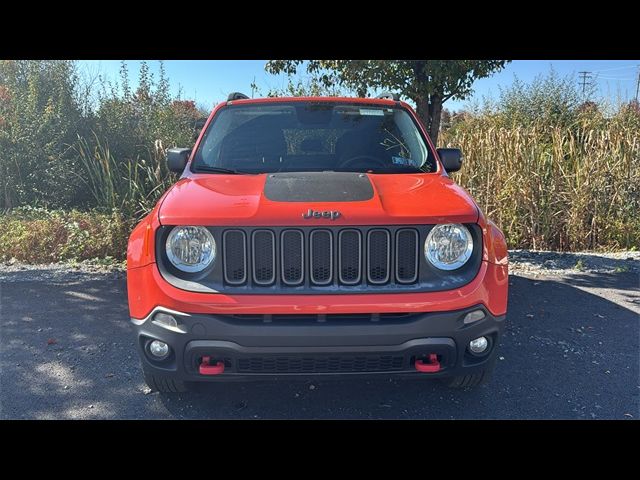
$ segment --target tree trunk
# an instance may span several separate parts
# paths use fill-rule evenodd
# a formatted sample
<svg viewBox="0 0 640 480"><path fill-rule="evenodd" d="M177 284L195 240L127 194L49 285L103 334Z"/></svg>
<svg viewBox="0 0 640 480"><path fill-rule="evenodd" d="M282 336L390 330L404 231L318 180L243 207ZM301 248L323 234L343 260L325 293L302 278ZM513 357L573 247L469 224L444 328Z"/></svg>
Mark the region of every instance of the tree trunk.
<svg viewBox="0 0 640 480"><path fill-rule="evenodd" d="M423 97L414 99L416 106L416 112L418 116L424 125L427 132L429 134L430 124L431 124L430 115L429 101L428 96Z"/></svg>
<svg viewBox="0 0 640 480"><path fill-rule="evenodd" d="M423 97L415 99L416 105L416 111L419 117L422 121L434 145L437 145L439 131L442 111L442 98L438 95L435 94L428 97Z"/></svg>
<svg viewBox="0 0 640 480"><path fill-rule="evenodd" d="M430 116L429 133L430 137L434 145L437 147L437 142L440 128L442 109L442 99L440 95L434 94L430 96L429 107L429 118Z"/></svg>

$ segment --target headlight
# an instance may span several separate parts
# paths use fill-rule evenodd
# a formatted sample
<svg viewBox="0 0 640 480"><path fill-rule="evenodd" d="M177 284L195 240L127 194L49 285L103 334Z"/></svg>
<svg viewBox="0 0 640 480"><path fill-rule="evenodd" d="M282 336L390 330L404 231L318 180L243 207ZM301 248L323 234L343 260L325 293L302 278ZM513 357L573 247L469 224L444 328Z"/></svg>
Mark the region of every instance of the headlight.
<svg viewBox="0 0 640 480"><path fill-rule="evenodd" d="M473 249L473 240L469 231L464 225L458 224L438 224L429 233L425 242L424 250L425 258L433 265L437 268L443 270L454 270L464 265L470 259Z"/></svg>
<svg viewBox="0 0 640 480"><path fill-rule="evenodd" d="M206 228L198 226L186 226L182 227L175 227L170 233L166 242L166 253L169 260L175 267L184 272L194 273L202 271L214 261L216 256L216 244L214 238Z"/></svg>

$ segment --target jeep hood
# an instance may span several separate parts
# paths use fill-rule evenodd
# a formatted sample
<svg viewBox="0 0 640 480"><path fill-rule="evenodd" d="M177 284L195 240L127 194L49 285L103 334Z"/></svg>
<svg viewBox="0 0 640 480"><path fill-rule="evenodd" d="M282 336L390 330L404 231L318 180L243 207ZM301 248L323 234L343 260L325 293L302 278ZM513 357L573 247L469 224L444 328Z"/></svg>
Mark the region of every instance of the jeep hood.
<svg viewBox="0 0 640 480"><path fill-rule="evenodd" d="M190 174L175 184L162 199L159 210L159 221L165 225L283 226L302 225L376 225L441 223L445 222L472 223L478 221L478 209L468 193L448 178L439 174L362 174L350 172L315 172L311 173L283 173L250 175ZM311 209L317 212L339 212L339 217L302 218Z"/></svg>

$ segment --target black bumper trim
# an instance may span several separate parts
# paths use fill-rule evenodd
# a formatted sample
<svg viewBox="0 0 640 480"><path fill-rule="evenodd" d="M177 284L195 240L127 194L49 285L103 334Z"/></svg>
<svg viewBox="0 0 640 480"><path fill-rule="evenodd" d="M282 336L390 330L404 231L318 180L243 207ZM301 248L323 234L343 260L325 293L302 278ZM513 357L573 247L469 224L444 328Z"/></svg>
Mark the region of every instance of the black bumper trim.
<svg viewBox="0 0 640 480"><path fill-rule="evenodd" d="M206 355L213 356L213 362L225 361L225 375L265 375L269 374L286 376L304 374L362 374L415 372L412 361L423 356L428 352L437 354L444 368L455 364L456 354L455 342L449 338L427 338L411 340L399 345L377 346L326 346L294 347L245 347L232 342L210 341L192 341L187 344L185 351L185 368L189 374L197 375L201 357ZM368 361L370 365L380 365L379 358L400 360L396 363L387 362L391 368L365 370ZM258 359L273 365L262 372L250 367L243 367L243 364L250 365ZM295 360L295 371L289 371L285 368L279 369L279 365L291 367ZM319 363L325 366L325 370L318 371L314 366ZM310 366L305 369L305 363Z"/></svg>
<svg viewBox="0 0 640 480"><path fill-rule="evenodd" d="M219 381L270 376L361 375L377 375L446 376L472 373L495 359L495 351L504 322L504 316L494 317L481 305L457 311L414 314L410 321L362 322L330 323L314 322L280 325L275 322L258 324L254 322L231 321L223 315L186 314L176 317L183 333L166 329L152 322L152 317L134 326L137 332L139 353L145 369L157 375L163 375L184 381ZM162 340L171 346L173 352L165 362L157 362L149 358L143 346L150 339ZM465 351L469 341L483 335L492 337L494 348L490 354L480 359L471 356ZM444 368L438 373L426 374L415 371L414 361L429 353L436 353ZM205 376L198 373L200 358L205 355L224 361L226 366L224 374L215 376ZM485 318L469 325L462 323L466 313L478 309L485 311ZM260 365L257 371L240 368L241 359L244 365ZM403 357L390 363L385 358L390 355ZM368 370L361 365L371 365L375 370ZM294 371L286 371L289 365L295 365Z"/></svg>

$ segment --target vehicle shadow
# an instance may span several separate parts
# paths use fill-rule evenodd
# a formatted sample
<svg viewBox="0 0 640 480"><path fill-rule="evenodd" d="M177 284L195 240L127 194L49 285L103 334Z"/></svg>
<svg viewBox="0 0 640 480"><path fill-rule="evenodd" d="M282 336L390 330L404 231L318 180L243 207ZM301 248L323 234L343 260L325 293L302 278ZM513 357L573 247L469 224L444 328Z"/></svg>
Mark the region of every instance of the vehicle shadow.
<svg viewBox="0 0 640 480"><path fill-rule="evenodd" d="M567 274L563 275L563 279L575 286L580 287L595 288L610 289L640 292L640 274L634 273L620 272L622 273L601 273L595 274L591 273L579 274Z"/></svg>
<svg viewBox="0 0 640 480"><path fill-rule="evenodd" d="M557 281L511 276L508 323L501 343L494 377L487 385L471 390L453 391L432 380L361 379L320 380L209 384L187 394L163 394L159 396L164 407L176 418L254 418L287 419L377 418L384 419L433 418L519 419L524 418L556 419L563 418L638 418L640 412L638 359L640 330L638 314L606 299ZM618 278L622 285L630 284L634 279ZM600 281L608 285L612 281L605 276Z"/></svg>

